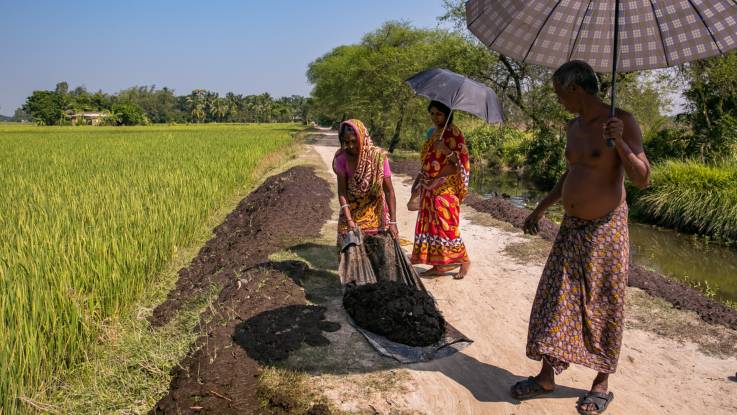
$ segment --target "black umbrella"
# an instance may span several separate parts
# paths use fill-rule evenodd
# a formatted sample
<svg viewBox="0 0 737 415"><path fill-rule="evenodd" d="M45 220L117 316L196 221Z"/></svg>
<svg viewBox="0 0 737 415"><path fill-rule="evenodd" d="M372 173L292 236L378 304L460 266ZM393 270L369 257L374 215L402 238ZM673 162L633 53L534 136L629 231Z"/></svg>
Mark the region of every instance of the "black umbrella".
<svg viewBox="0 0 737 415"><path fill-rule="evenodd" d="M459 110L471 113L483 119L489 123L499 123L503 121L501 108L496 95L488 86L472 80L464 76L445 69L434 68L416 74L405 81L418 95L440 102L447 106L452 110Z"/></svg>

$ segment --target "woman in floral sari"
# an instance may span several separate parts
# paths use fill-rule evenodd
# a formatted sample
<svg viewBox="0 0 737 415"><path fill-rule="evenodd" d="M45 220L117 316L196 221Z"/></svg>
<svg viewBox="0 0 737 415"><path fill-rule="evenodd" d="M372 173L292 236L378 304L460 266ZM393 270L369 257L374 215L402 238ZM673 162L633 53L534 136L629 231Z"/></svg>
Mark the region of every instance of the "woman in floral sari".
<svg viewBox="0 0 737 415"><path fill-rule="evenodd" d="M453 278L460 279L465 277L470 267L470 261L459 232L460 204L467 193L470 168L468 153L463 134L453 123L453 117L449 108L440 102L432 101L428 108L435 128L431 130L430 136L423 145L421 156L422 168L413 188L418 188L421 193L420 208L416 224L414 245L411 259L412 263L431 264L432 268L420 274L424 276L433 276L444 275L460 265L460 270Z"/></svg>
<svg viewBox="0 0 737 415"><path fill-rule="evenodd" d="M399 245L396 215L396 201L387 154L382 148L373 145L365 126L359 120L351 119L340 124L339 133L341 148L337 151L333 160L333 168L337 176L339 201L341 205L338 226L338 245L340 249L338 272L342 286L356 286L384 281L400 282L414 289L425 291L422 282Z"/></svg>
<svg viewBox="0 0 737 415"><path fill-rule="evenodd" d="M339 239L353 229L359 228L363 234L372 235L388 231L395 240L398 236L396 213L396 203L387 154L382 148L374 146L366 128L360 120L352 119L341 123L339 133L341 148L337 151L333 161L333 168L337 176L339 201L341 205L338 227Z"/></svg>

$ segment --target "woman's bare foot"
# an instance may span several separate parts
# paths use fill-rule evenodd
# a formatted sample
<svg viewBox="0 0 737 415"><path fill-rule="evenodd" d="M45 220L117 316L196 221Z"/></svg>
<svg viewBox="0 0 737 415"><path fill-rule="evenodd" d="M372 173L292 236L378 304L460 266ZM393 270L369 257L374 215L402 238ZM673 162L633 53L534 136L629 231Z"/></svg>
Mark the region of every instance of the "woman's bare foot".
<svg viewBox="0 0 737 415"><path fill-rule="evenodd" d="M420 276L425 277L430 277L445 276L456 267L454 265L446 266L436 265L431 268L421 273L420 272Z"/></svg>
<svg viewBox="0 0 737 415"><path fill-rule="evenodd" d="M457 280L463 279L467 275L469 271L471 266L471 262L462 263L459 271L453 278Z"/></svg>

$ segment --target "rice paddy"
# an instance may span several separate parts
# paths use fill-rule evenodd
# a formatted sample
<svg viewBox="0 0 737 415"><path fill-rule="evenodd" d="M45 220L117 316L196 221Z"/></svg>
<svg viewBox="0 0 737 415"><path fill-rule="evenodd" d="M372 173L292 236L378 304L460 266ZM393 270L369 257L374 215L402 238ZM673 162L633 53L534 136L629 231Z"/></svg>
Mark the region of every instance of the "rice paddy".
<svg viewBox="0 0 737 415"><path fill-rule="evenodd" d="M253 184L254 172L268 156L289 146L299 126L290 124L265 125L165 126L123 128L117 127L35 127L0 124L0 188L3 196L0 200L0 362L0 413L14 411L20 398L48 385L55 375L83 359L101 323L127 311L139 298L180 247L190 242L199 226L229 198Z"/></svg>

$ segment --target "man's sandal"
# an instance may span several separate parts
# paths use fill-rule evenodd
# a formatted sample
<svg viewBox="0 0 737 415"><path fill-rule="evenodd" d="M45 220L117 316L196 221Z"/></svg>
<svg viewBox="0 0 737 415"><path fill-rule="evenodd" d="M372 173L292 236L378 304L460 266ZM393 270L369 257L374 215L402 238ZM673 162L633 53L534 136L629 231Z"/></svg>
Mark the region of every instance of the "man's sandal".
<svg viewBox="0 0 737 415"><path fill-rule="evenodd" d="M511 393L513 397L519 400L525 400L537 397L543 395L551 393L555 390L554 389L550 390L544 388L541 384L536 381L534 377L530 376L528 379L518 382L513 385L511 389ZM524 393L518 392L521 390L527 391Z"/></svg>
<svg viewBox="0 0 737 415"><path fill-rule="evenodd" d="M602 414L607 408L609 404L614 398L614 394L611 392L606 393L594 392L588 392L585 396L581 397L577 403L577 410L579 414L584 415ZM581 409L586 405L592 405L597 409L588 411Z"/></svg>

